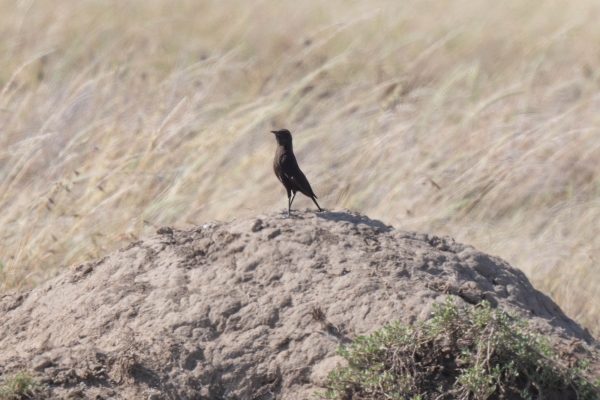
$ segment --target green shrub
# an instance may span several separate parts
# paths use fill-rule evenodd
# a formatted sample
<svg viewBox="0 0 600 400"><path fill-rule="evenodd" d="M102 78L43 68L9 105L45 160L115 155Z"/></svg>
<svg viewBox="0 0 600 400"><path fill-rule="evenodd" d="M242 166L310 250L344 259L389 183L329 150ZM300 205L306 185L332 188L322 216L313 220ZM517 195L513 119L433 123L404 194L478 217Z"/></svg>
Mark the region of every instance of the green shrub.
<svg viewBox="0 0 600 400"><path fill-rule="evenodd" d="M431 320L407 328L395 323L367 336L361 336L349 347L340 347L337 352L348 361L348 365L330 372L328 379L329 387L323 397L342 400L353 399L520 399L556 398L561 399L600 399L598 387L583 375L588 367L587 361L578 361L572 369L563 366L553 351L549 340L527 332L525 323L513 315L490 307L489 303L484 302L476 306L459 309L450 296L445 304L436 306Z"/></svg>
<svg viewBox="0 0 600 400"><path fill-rule="evenodd" d="M9 378L6 378L0 387L0 400L13 400L32 399L45 398L44 393L46 392L46 388L42 386L26 371L22 371Z"/></svg>

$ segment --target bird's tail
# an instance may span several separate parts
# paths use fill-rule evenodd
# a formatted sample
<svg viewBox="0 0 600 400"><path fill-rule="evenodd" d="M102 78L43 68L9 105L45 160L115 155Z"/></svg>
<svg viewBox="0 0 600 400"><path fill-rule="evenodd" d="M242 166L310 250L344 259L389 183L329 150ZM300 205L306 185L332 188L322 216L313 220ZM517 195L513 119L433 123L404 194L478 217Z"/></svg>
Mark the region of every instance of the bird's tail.
<svg viewBox="0 0 600 400"><path fill-rule="evenodd" d="M311 197L316 206L318 207L319 211L323 212L321 211L323 211L319 205L316 200L316 196L312 195L314 196Z"/></svg>

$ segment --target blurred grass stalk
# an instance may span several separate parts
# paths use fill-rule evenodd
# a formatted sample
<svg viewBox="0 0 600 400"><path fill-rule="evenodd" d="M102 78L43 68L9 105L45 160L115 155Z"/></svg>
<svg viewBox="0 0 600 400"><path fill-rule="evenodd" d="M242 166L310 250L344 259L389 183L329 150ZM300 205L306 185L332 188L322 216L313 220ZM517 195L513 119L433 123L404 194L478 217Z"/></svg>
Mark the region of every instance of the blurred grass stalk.
<svg viewBox="0 0 600 400"><path fill-rule="evenodd" d="M325 208L352 208L400 228L451 236L503 258L525 271L537 287L553 297L569 315L600 335L600 71L600 3L594 0L567 2L539 0L495 2L456 0L441 3L428 0L353 2L235 1L38 1L0 1L0 290L34 286L71 264L97 257L166 223L180 226L284 209L285 197L270 168L274 144L269 129L287 127L295 134L296 153ZM298 207L310 206L307 199L299 199Z"/></svg>

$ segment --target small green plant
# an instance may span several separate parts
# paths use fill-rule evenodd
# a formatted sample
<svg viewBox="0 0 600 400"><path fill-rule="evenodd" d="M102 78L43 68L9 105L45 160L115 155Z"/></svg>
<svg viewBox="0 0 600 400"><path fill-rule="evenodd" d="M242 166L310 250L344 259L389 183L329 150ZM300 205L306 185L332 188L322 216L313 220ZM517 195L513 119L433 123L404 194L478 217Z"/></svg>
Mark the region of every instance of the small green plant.
<svg viewBox="0 0 600 400"><path fill-rule="evenodd" d="M44 398L44 394L46 393L46 388L41 385L26 371L22 371L9 378L5 378L5 379L0 386L0 400L12 400L33 399Z"/></svg>
<svg viewBox="0 0 600 400"><path fill-rule="evenodd" d="M558 361L558 357L553 351L549 340L527 332L527 324L514 315L490 307L489 303L483 302L477 306L459 309L450 296L445 303L436 307L431 320L407 327L394 323L367 336L361 336L349 347L340 347L337 352L348 361L348 365L330 372L328 379L329 387L323 397L340 400L357 399L486 399L491 397L502 399L539 399L547 398L600 399L598 387L583 375L588 367L588 362L580 360L574 368L566 368Z"/></svg>

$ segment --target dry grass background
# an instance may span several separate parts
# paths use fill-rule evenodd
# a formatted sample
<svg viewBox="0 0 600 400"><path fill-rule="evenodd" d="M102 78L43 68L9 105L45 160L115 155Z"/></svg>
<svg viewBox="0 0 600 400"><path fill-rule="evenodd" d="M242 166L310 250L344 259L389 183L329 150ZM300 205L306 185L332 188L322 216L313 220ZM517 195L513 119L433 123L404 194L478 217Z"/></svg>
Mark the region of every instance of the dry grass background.
<svg viewBox="0 0 600 400"><path fill-rule="evenodd" d="M295 134L296 154L324 208L351 208L400 228L450 236L505 259L526 272L536 286L554 298L569 315L600 335L600 2L545 0L495 2L476 0L341 1L199 1L0 0L0 281L3 289L32 286L76 262L95 257L166 224L182 226L285 208L285 194L270 169L275 144L269 129L287 127ZM299 198L295 207L313 207L309 199Z"/></svg>

